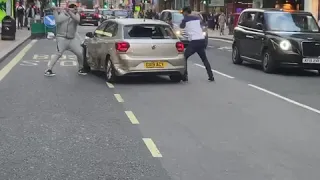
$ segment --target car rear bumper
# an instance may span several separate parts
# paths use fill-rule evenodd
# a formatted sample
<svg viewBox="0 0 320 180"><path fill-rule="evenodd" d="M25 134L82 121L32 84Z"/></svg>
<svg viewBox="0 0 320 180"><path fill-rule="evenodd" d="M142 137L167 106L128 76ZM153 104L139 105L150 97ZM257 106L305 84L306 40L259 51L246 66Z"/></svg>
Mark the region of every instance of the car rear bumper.
<svg viewBox="0 0 320 180"><path fill-rule="evenodd" d="M128 59L121 59L118 61L122 63L118 63L114 62L114 64L117 75L122 76L122 75L143 74L160 74L167 75L174 74L178 73L183 74L185 70L185 60L183 54L179 54L176 58L167 58L165 61L163 57L161 60L148 60ZM146 68L145 66L145 62L165 62L166 66L162 68Z"/></svg>
<svg viewBox="0 0 320 180"><path fill-rule="evenodd" d="M95 24L93 23L97 23L100 21L96 19L82 19L81 18L80 23L90 23L88 24L92 23Z"/></svg>

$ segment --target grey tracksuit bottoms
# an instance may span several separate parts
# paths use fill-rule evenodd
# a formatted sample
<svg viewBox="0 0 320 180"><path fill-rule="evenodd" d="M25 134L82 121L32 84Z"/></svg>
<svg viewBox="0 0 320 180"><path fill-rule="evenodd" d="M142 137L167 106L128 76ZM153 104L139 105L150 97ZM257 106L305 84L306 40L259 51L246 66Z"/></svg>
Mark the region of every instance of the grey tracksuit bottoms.
<svg viewBox="0 0 320 180"><path fill-rule="evenodd" d="M48 64L48 69L52 70L52 69L58 60L63 54L64 52L68 50L74 53L77 57L79 69L82 69L83 67L83 57L81 43L80 39L79 39L76 37L72 39L68 39L61 37L56 37L57 49L58 52L55 54Z"/></svg>

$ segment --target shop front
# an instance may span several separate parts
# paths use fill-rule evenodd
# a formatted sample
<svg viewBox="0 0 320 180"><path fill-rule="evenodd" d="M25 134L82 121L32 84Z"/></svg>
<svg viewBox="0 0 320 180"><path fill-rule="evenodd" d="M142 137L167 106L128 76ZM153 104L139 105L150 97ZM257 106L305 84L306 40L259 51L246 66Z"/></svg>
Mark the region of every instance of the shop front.
<svg viewBox="0 0 320 180"><path fill-rule="evenodd" d="M3 18L7 15L14 16L14 4L13 2L12 4L13 0L0 0L0 22L1 22Z"/></svg>

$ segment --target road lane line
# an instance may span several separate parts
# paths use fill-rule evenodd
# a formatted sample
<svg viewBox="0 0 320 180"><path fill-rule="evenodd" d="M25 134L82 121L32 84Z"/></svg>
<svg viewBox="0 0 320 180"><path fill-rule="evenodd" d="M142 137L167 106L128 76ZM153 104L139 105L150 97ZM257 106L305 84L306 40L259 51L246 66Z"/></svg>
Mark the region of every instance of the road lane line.
<svg viewBox="0 0 320 180"><path fill-rule="evenodd" d="M37 41L38 40L33 40L21 50L9 63L0 70L0 82L13 68L13 67L17 65L24 56Z"/></svg>
<svg viewBox="0 0 320 180"><path fill-rule="evenodd" d="M226 40L214 38L209 38L209 40L220 41L229 43L233 43L233 41L231 40Z"/></svg>
<svg viewBox="0 0 320 180"><path fill-rule="evenodd" d="M231 79L234 79L234 77L228 75L221 72L217 71L213 69L211 70L215 73L223 76ZM205 66L195 63L193 64L197 66L199 67L204 68L205 68Z"/></svg>
<svg viewBox="0 0 320 180"><path fill-rule="evenodd" d="M162 157L162 155L151 138L143 138L143 140L147 147L151 153L153 157Z"/></svg>
<svg viewBox="0 0 320 180"><path fill-rule="evenodd" d="M134 124L139 124L139 121L138 120L132 111L125 111L125 112L127 116L133 125Z"/></svg>
<svg viewBox="0 0 320 180"><path fill-rule="evenodd" d="M121 102L125 102L124 101L120 94L114 94L114 95L118 102L123 103Z"/></svg>
<svg viewBox="0 0 320 180"><path fill-rule="evenodd" d="M114 88L114 85L108 82L106 82L107 86L110 88Z"/></svg>
<svg viewBox="0 0 320 180"><path fill-rule="evenodd" d="M253 88L257 89L271 95L288 102L303 108L309 110L318 114L320 114L320 110L316 109L306 105L293 100L288 98L275 93L260 87L252 84L249 84L247 85Z"/></svg>

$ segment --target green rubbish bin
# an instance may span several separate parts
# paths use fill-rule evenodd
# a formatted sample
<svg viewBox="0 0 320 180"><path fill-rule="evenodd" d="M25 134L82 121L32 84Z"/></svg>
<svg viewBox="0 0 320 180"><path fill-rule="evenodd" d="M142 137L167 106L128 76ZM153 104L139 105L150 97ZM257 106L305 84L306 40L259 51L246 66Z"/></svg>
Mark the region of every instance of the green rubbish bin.
<svg viewBox="0 0 320 180"><path fill-rule="evenodd" d="M31 37L34 38L40 38L45 37L46 33L45 34L46 30L44 24L40 21L38 21L31 24Z"/></svg>

